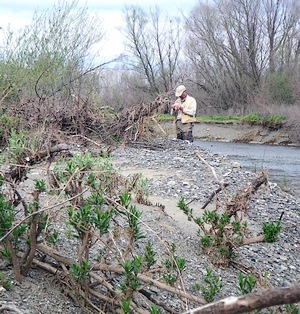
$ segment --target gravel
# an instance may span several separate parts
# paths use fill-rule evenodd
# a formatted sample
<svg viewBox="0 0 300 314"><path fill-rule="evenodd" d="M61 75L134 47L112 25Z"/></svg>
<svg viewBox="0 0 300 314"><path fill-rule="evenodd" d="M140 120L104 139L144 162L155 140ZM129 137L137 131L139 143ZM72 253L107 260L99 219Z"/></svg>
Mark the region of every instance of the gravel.
<svg viewBox="0 0 300 314"><path fill-rule="evenodd" d="M248 185L258 174L243 170L237 163L223 156L217 155L194 145L179 141L163 140L157 140L154 145L144 148L140 145L136 147L120 147L112 153L112 159L116 166L126 177L140 172L147 179L151 206L138 205L138 209L143 212L142 219L147 239L152 241L161 261L165 258L166 251L164 246L165 240L169 243L176 243L176 254L187 261L183 274L184 284L188 289L193 285L203 283L207 268L212 269L215 274L219 276L224 284L223 289L217 295L216 299L238 294L237 277L242 269L247 269L259 278L258 289L273 286L288 286L300 282L300 231L298 226L300 214L300 200L294 196L282 191L276 183L270 181L267 186L262 186L252 198L248 205L246 216L251 233L255 235L260 233L263 222L277 221L283 212L282 223L282 229L277 242L271 244L267 243L257 243L237 248L238 255L236 261L240 264L240 269L233 267L218 267L202 252L197 234L197 226L182 213L177 206L178 199L183 196L193 210L194 216L199 216L203 211L202 206L219 186L218 181L229 183L224 192L219 193L219 202L213 200L209 206L210 210L222 205L222 200L232 196L238 190ZM68 297L63 295L60 290L54 283L50 275L37 268L33 268L20 285L14 281L12 271L9 265L4 265L1 271L12 280L12 288L7 291L3 289L0 293L1 298L0 305L14 305L24 313L90 313L87 309L78 308ZM171 293L163 293L158 296L177 313L184 312L188 308L183 301L178 301ZM212 168L199 159L200 155ZM217 176L213 176L212 167ZM36 169L35 174L40 174Z"/></svg>

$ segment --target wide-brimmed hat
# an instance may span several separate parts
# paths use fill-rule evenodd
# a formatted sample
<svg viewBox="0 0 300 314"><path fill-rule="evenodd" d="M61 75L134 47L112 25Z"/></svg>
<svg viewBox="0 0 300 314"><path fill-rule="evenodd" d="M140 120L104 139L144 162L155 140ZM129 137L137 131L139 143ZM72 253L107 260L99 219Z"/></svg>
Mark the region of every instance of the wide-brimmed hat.
<svg viewBox="0 0 300 314"><path fill-rule="evenodd" d="M186 87L184 85L180 85L176 88L175 95L176 97L180 97L185 90L186 92Z"/></svg>

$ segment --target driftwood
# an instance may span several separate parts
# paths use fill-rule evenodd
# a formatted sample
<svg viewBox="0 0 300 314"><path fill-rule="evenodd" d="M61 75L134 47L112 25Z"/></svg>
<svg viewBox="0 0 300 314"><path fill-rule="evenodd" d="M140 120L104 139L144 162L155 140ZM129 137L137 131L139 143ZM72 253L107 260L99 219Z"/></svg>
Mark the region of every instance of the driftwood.
<svg viewBox="0 0 300 314"><path fill-rule="evenodd" d="M166 105L166 103L171 103L167 98L159 97L156 100L146 104L144 103L126 108L121 111L116 118L113 119L110 123L106 123L102 125L99 125L98 130L101 136L102 140L106 142L111 140L113 137L127 141L136 141L141 139L144 137L145 127L148 118L152 118L154 113L161 112Z"/></svg>
<svg viewBox="0 0 300 314"><path fill-rule="evenodd" d="M226 211L229 215L229 217L234 216L240 211L244 213L247 209L248 203L250 200L253 194L257 191L260 186L267 183L268 182L268 178L265 172L263 172L256 178L245 188L238 190L235 194L227 203L225 209Z"/></svg>
<svg viewBox="0 0 300 314"><path fill-rule="evenodd" d="M43 159L48 156L50 156L49 157L58 152L70 149L70 145L63 144L59 144L52 147L51 148L40 151L37 152L31 155L26 156L26 158L24 158L20 164L11 166L9 170L5 172L4 171L1 175L5 181L10 182L18 183L24 179L29 168L31 166L38 163Z"/></svg>
<svg viewBox="0 0 300 314"><path fill-rule="evenodd" d="M9 311L9 313L14 313L21 314L25 313L23 312L16 307L15 305L11 304L2 304L4 305L0 305L0 313L7 313L5 312Z"/></svg>
<svg viewBox="0 0 300 314"><path fill-rule="evenodd" d="M113 287L107 279L102 275L107 272L116 274L123 274L123 269L119 266L117 266L100 263L95 265L91 267L90 275L93 279L97 281L97 284L102 285L118 298L120 292ZM195 302L197 304L206 304L206 302L203 298L192 295L187 292L168 285L155 279L150 276L142 274L138 274L137 277L141 282L143 282L147 285L153 286L164 291L167 291L182 298ZM64 256L61 253L50 247L44 244L38 244L37 249L44 254L54 259L57 263L57 265L63 265L67 268L76 261ZM42 268L56 275L62 272L60 269L48 263L44 262L34 259L33 263ZM89 293L97 297L102 300L111 304L115 304L115 300L113 297L109 297L95 290L90 285ZM142 294L147 297L151 296L143 290L141 293ZM100 272L102 274L100 277L96 272ZM151 297L151 301L154 302L156 301ZM23 256L20 252L18 256ZM143 313L139 309L138 313ZM70 293L70 291L66 291L66 293Z"/></svg>
<svg viewBox="0 0 300 314"><path fill-rule="evenodd" d="M224 182L221 180L219 178L216 173L214 168L203 158L201 156L198 152L196 152L196 156L210 169L213 175L219 186L216 190L212 192L208 199L205 203L201 208L201 209L205 209L212 200L219 192L224 190L229 184L228 182Z"/></svg>
<svg viewBox="0 0 300 314"><path fill-rule="evenodd" d="M253 194L258 190L260 186L268 182L268 178L266 173L262 172L259 176L252 181L248 186L237 191L233 197L226 203L225 209L229 216L230 217L236 215L238 211L245 212L247 208L248 203ZM202 207L204 210L216 194L223 190L230 184L226 183L219 179L213 167L209 165L207 161L201 157L199 153L196 153L196 155L202 162L206 164L211 171L215 179L219 185L218 189L212 193L206 202Z"/></svg>
<svg viewBox="0 0 300 314"><path fill-rule="evenodd" d="M210 197L208 199L205 203L201 208L201 209L205 209L212 200L219 192L223 190L223 188L228 186L230 184L228 183L223 183L222 186L221 186L211 193Z"/></svg>
<svg viewBox="0 0 300 314"><path fill-rule="evenodd" d="M28 154L19 164L11 166L9 170L0 174L6 180L4 181L17 183L23 180L26 176L28 169L32 166L39 163L44 160L52 157L56 154L64 151L71 155L71 151L74 150L74 146L63 143L44 149L40 150L30 155ZM109 156L114 148L110 146L104 149L102 148L97 149L97 156ZM96 145L102 147L99 144L85 137L84 139L89 141Z"/></svg>
<svg viewBox="0 0 300 314"><path fill-rule="evenodd" d="M244 313L256 310L267 308L273 306L285 304L290 304L295 303L300 301L300 285L295 285L288 287L283 287L267 289L263 291L242 296L238 297L231 297L223 299L214 303L209 304L184 313L185 314L209 314L213 313L232 314Z"/></svg>

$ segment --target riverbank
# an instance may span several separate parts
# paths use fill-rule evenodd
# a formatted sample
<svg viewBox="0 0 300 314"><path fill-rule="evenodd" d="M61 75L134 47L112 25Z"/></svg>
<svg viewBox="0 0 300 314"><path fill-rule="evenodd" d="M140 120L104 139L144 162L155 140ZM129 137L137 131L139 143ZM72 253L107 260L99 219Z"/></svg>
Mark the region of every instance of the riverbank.
<svg viewBox="0 0 300 314"><path fill-rule="evenodd" d="M282 230L276 243L253 243L236 249L238 268L219 265L217 260L212 261L201 249L197 232L198 228L178 207L178 201L182 195L193 209L193 215L198 216L203 213L202 207L217 188L219 180L230 183L223 192L210 202L207 209L219 209L225 199L232 197L237 190L247 186L257 175L236 166L229 158L181 141L158 140L153 147L119 147L113 152L111 157L115 166L126 177L140 174L147 184L149 205L136 204L137 209L142 211L141 225L146 236L145 242L149 240L157 254L155 258L159 261L167 258L168 254L165 249L165 243L176 244L176 256L185 260L185 267L182 273L185 291L191 292L193 286L204 284L206 269L211 269L220 279L224 286L221 292L217 294L216 299L238 294L237 284L239 273L253 274L258 282L255 291L274 286L288 286L299 282L300 256L300 232L298 227L299 215L299 200L283 191L275 184L271 183L260 188L253 196L247 205L246 217L249 229L249 237L261 233L262 223L276 221L284 211L282 219ZM1 304L13 304L25 314L68 313L85 314L93 312L78 308L62 293L51 276L34 267L21 285L12 280L11 290L1 292ZM148 289L162 302L173 309L173 313L181 313L190 306L170 293L160 291L150 285ZM32 181L47 172L47 165L29 171L27 180L21 185L26 190ZM64 248L66 238L62 236L58 243L59 248ZM218 179L215 178L210 167L202 161L204 160L214 169ZM66 250L60 249L64 253L70 251L70 241ZM12 276L11 269L5 269ZM183 288L180 283L179 288Z"/></svg>
<svg viewBox="0 0 300 314"><path fill-rule="evenodd" d="M272 129L259 125L255 125L236 123L195 123L193 131L194 138L200 140L208 140L230 142L253 143L265 144L282 145L300 146L300 130L284 126L279 129ZM176 137L175 128L173 122L164 122L160 125L170 137Z"/></svg>
<svg viewBox="0 0 300 314"><path fill-rule="evenodd" d="M247 205L246 220L251 235L260 234L263 222L277 221L283 212L282 231L277 242L273 243L257 243L237 248L237 261L240 266L246 268L218 267L204 254L199 245L197 233L197 228L177 206L180 197L184 197L186 201L193 210L194 216L200 216L203 212L202 207L213 191L217 190L218 184L209 166L213 167L218 180L230 183L225 190L218 198L211 202L207 209L216 210L221 208L224 199L230 199L237 190L245 188L258 174L240 168L230 159L225 156L215 154L208 150L180 141L174 141L169 146L165 141L160 149L138 149L126 147L117 151L113 154L123 174L127 176L139 173L148 180L149 188L149 200L154 204L161 204L165 212L161 212L158 207L154 212L148 207L143 212L152 229L166 239L170 239L176 243L178 251L178 256L186 258L187 264L184 280L186 284L191 285L201 282L207 268L212 269L221 279L225 286L218 298L226 296L236 295L237 277L240 272L252 273L258 280L258 289L263 289L269 286L285 286L300 281L299 273L300 265L300 232L298 225L300 210L299 199L283 191L277 184L271 183L260 188L253 196ZM208 164L208 166L196 156L200 155Z"/></svg>

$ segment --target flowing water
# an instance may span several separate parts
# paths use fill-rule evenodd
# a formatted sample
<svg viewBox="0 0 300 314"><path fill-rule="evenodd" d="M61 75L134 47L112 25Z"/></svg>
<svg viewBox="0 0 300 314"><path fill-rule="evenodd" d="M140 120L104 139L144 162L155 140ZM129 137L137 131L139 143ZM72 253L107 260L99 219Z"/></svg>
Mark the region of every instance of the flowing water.
<svg viewBox="0 0 300 314"><path fill-rule="evenodd" d="M231 159L239 162L244 169L250 170L256 172L263 169L267 171L271 182L275 182L283 188L290 191L299 197L300 191L300 147L280 146L256 144L235 143L211 141L198 141L198 140L193 143L204 149L208 149L214 153L228 156Z"/></svg>

